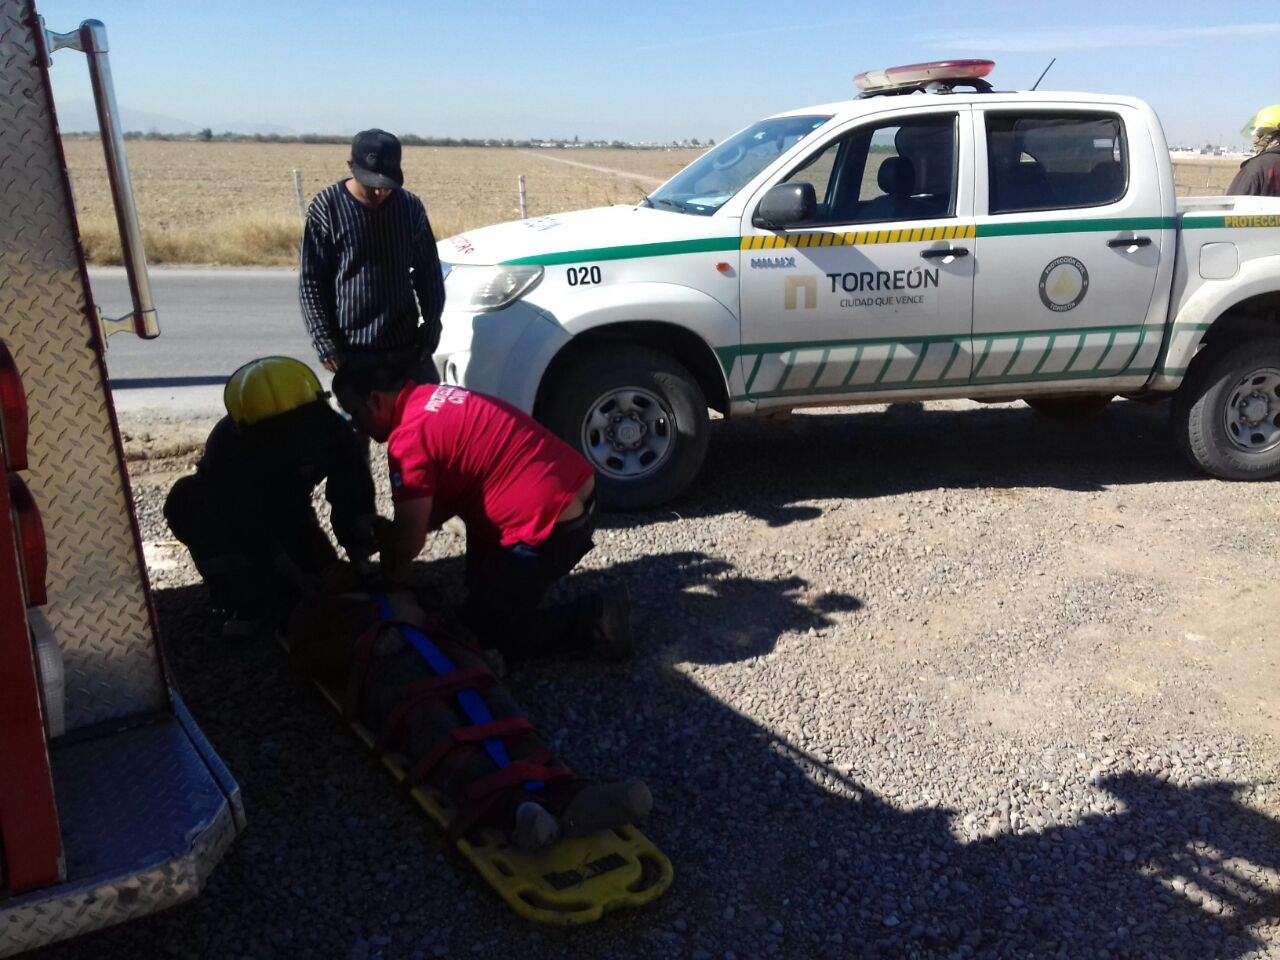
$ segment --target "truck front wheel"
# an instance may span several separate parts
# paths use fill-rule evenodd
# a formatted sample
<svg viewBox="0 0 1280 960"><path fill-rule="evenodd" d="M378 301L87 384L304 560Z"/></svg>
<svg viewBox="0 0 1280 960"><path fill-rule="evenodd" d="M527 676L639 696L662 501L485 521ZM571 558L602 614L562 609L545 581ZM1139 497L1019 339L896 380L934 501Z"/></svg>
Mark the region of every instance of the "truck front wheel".
<svg viewBox="0 0 1280 960"><path fill-rule="evenodd" d="M1174 431L1185 454L1206 473L1227 480L1263 480L1280 474L1280 337L1266 337L1232 345L1210 346L1196 359L1173 401Z"/></svg>
<svg viewBox="0 0 1280 960"><path fill-rule="evenodd" d="M662 352L639 347L621 346L588 354L564 368L544 400L540 412L545 424L582 453L596 470L599 499L604 507L617 510L636 510L661 504L679 495L698 474L707 450L709 419L706 399L695 378L680 364Z"/></svg>

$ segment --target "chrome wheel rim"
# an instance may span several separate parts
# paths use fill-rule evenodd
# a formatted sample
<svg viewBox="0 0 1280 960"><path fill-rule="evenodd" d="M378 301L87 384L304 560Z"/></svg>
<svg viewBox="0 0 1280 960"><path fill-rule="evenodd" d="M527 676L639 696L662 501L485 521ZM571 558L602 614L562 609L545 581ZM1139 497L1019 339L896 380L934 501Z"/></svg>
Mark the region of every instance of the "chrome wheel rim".
<svg viewBox="0 0 1280 960"><path fill-rule="evenodd" d="M599 397L588 409L583 421L581 433L581 446L597 471L611 478L625 480L639 479L651 474L665 463L675 446L675 418L661 397L645 388L624 387L612 390Z"/></svg>
<svg viewBox="0 0 1280 960"><path fill-rule="evenodd" d="M1224 412L1224 423L1228 439L1237 449L1254 454L1265 453L1280 445L1280 370L1273 368L1261 368L1241 377L1229 393Z"/></svg>

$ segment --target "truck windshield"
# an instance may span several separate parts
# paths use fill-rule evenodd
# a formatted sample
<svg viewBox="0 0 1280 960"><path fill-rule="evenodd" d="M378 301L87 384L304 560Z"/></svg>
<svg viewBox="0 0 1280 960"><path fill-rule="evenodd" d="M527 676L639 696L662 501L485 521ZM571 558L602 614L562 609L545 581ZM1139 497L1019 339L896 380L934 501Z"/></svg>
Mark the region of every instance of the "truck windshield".
<svg viewBox="0 0 1280 960"><path fill-rule="evenodd" d="M830 116L789 116L761 121L720 144L693 163L644 201L645 206L703 216L712 214L769 164L830 119Z"/></svg>

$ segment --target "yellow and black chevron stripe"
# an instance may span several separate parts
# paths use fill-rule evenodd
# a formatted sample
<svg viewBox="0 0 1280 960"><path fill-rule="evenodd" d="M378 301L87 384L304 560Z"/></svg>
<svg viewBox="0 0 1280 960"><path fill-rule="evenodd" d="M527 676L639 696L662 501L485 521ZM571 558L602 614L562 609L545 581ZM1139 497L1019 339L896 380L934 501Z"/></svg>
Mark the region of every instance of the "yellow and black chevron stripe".
<svg viewBox="0 0 1280 960"><path fill-rule="evenodd" d="M740 249L749 250L868 245L975 238L977 228L975 224L843 232L820 231L779 235L746 236L742 238Z"/></svg>

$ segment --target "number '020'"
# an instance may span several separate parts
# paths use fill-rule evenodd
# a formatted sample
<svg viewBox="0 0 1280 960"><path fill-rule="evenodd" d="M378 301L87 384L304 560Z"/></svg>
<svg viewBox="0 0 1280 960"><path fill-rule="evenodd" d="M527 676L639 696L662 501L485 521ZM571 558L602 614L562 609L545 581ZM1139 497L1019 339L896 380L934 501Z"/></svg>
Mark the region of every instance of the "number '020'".
<svg viewBox="0 0 1280 960"><path fill-rule="evenodd" d="M601 268L597 265L592 266L572 267L567 268L567 281L570 286L597 284L602 282Z"/></svg>

